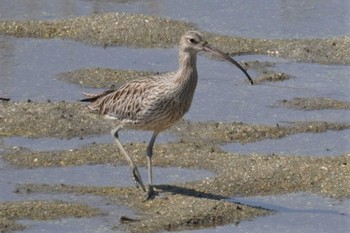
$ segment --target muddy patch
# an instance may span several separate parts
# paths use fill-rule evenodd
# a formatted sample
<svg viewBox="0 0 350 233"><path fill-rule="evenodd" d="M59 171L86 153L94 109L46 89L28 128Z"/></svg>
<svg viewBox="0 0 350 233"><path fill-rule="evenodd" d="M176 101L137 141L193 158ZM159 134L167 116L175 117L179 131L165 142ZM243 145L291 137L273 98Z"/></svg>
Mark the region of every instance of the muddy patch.
<svg viewBox="0 0 350 233"><path fill-rule="evenodd" d="M341 101L330 98L293 98L295 99L287 100L281 100L279 103L280 106L291 108L299 110L319 110L330 109L349 110L350 108L350 102L345 101Z"/></svg>
<svg viewBox="0 0 350 233"><path fill-rule="evenodd" d="M0 103L0 136L7 137L12 136L41 137L49 136L62 138L83 137L84 135L105 133L109 132L112 127L112 122L105 120L94 114L89 114L84 105L77 103L67 103L63 102L49 103L36 103L29 101L27 102L5 102ZM95 123L97 122L101 122L97 125Z"/></svg>
<svg viewBox="0 0 350 233"><path fill-rule="evenodd" d="M233 37L218 35L213 35L210 41L219 46L224 50L232 54L263 54L291 59L298 61L309 62L313 62L323 64L349 64L350 60L347 55L350 51L350 37L342 37L326 39L280 39L276 40L268 39L250 39Z"/></svg>
<svg viewBox="0 0 350 233"><path fill-rule="evenodd" d="M254 84L258 84L268 82L279 82L284 81L290 79L290 76L288 74L281 72L277 73L273 72L264 72L260 77L254 80Z"/></svg>
<svg viewBox="0 0 350 233"><path fill-rule="evenodd" d="M60 80L61 80L79 85L84 87L103 88L108 88L112 89L120 86L126 82L143 77L150 76L158 75L160 73L145 71L123 70L110 69L106 68L88 68L67 72L62 73L56 76Z"/></svg>
<svg viewBox="0 0 350 233"><path fill-rule="evenodd" d="M290 124L277 125L268 125L248 124L236 122L233 123L223 122L195 123L189 122L183 124L179 124L174 127L174 130L180 134L184 141L192 141L199 140L211 144L218 144L234 142L246 143L258 141L266 139L280 138L295 134L308 132L309 133L320 133L329 130L335 131L348 129L350 125L343 123L331 123L319 121L314 122L290 122Z"/></svg>
<svg viewBox="0 0 350 233"><path fill-rule="evenodd" d="M4 34L19 37L48 38L64 38L87 42L102 46L107 46L116 45L121 46L125 45L129 46L148 47L169 47L177 43L179 36L188 30L196 28L192 24L173 20L139 14L111 13L106 14L98 14L91 16L84 16L70 19L47 21L0 21L0 31Z"/></svg>
<svg viewBox="0 0 350 233"><path fill-rule="evenodd" d="M64 72L57 75L57 79L61 80L78 85L82 87L97 88L102 88L115 89L127 82L140 78L150 76L156 76L164 73L146 71L124 70L104 68L87 68L85 69L76 70L74 71ZM251 63L243 63L246 69L251 69L255 70L259 73L258 77L254 79L254 84L259 84L269 82L281 82L290 79L290 75L283 72L275 72L268 69L269 65L268 62L262 62L259 66L260 61L256 61Z"/></svg>

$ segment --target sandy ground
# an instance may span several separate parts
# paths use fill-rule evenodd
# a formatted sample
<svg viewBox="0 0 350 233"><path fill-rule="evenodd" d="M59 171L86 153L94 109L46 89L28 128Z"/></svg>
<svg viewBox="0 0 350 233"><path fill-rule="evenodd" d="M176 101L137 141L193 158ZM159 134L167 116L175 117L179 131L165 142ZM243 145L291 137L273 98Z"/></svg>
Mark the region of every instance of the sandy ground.
<svg viewBox="0 0 350 233"><path fill-rule="evenodd" d="M282 126L219 122L199 123L181 121L169 131L180 138L177 142L155 145L154 165L163 167L176 166L214 171L216 175L212 178L194 182L175 185L158 185L156 188L163 196L147 202L143 201L144 194L140 190L133 188L27 184L19 186L17 192L64 193L89 194L100 195L132 208L141 216L134 221L122 220L123 224L116 224L116 229L134 232L149 232L198 228L229 223L235 223L273 212L255 207L229 202L225 199L235 196L268 195L304 191L340 198L350 198L350 154L334 157L303 157L253 154L245 155L224 152L220 149L219 144L231 142L249 142L262 140L268 138L280 138L288 135L305 132L315 133L348 129L350 125L339 123L317 122L297 122ZM148 16L125 14L106 14L97 16L51 21L0 21L0 33L16 37L55 38L72 39L101 46L172 47L177 44L179 36L188 29L196 29L192 24ZM78 103L52 102L43 103L2 101L0 105L0 137L20 136L38 138L42 137L83 138L89 135L109 133L113 123L93 114L87 114L83 104ZM350 64L350 38L345 37L329 39L287 40L271 40L236 38L205 33L213 44L231 53L268 54L303 61L331 64ZM40 152L32 152L18 148L13 148L0 155L6 161L15 167L24 168L71 166L85 164L126 164L114 145L94 144L70 151ZM19 219L53 219L67 217L89 217L102 214L100 211L85 205L53 201L0 202L0 232L7 232L24 227L15 222ZM137 78L151 73L94 68L93 67L61 74L60 78L66 81L89 87L115 87L125 82L127 77ZM310 99L299 98L291 100L284 100L279 103L281 107L303 109L349 109L349 103L325 98ZM132 152L137 164L145 166L144 152L146 147L145 143L125 144L127 150ZM288 74L278 73L266 73L257 79L257 83L288 80ZM253 67L263 67L269 64L244 64ZM99 79L91 79L98 74ZM44 209L46 214L41 215Z"/></svg>

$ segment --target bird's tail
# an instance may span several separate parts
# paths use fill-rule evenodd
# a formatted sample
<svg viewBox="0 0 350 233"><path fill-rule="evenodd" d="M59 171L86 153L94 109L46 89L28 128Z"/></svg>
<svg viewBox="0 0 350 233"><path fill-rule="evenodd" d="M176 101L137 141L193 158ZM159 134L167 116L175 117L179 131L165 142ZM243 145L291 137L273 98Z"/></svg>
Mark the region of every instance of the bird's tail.
<svg viewBox="0 0 350 233"><path fill-rule="evenodd" d="M83 95L87 97L88 98L85 98L78 101L85 102L93 102L100 98L105 96L109 94L115 90L108 90L106 91L94 94L92 93L83 93Z"/></svg>

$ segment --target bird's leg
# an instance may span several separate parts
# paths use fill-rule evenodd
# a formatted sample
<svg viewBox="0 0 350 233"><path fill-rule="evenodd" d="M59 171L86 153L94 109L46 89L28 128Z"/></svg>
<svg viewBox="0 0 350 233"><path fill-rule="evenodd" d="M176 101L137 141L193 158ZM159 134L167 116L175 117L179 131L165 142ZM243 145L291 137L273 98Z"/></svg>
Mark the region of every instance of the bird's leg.
<svg viewBox="0 0 350 233"><path fill-rule="evenodd" d="M137 187L140 185L144 192L145 191L146 193L146 189L142 181L141 176L134 162L130 157L120 142L118 137L118 132L122 127L123 126L119 126L117 127L111 131L111 134L114 136L115 140L116 143L119 149L123 154L128 162L132 169L132 175Z"/></svg>
<svg viewBox="0 0 350 233"><path fill-rule="evenodd" d="M147 193L146 200L149 200L154 198L155 194L153 186L152 171L152 160L153 148L156 137L160 133L155 131L153 134L151 139L147 147L147 155L148 173L149 185Z"/></svg>

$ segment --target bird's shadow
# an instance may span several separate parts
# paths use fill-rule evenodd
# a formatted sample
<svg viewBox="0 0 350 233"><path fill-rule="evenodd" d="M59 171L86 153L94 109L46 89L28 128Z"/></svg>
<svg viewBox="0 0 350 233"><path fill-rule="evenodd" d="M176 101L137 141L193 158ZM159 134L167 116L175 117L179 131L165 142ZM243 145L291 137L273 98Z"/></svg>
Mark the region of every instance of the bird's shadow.
<svg viewBox="0 0 350 233"><path fill-rule="evenodd" d="M196 190L191 188L182 187L173 185L156 185L155 187L162 192L169 192L173 194L178 194L192 197L209 199L216 200L218 200L229 199L230 197L214 194L209 193L201 191Z"/></svg>
<svg viewBox="0 0 350 233"><path fill-rule="evenodd" d="M182 187L173 185L156 185L155 187L162 192L169 192L173 194L178 194L192 197L201 198L220 201L220 200L224 200L228 202L236 204L240 206L247 206L251 207L270 211L274 211L273 209L265 208L264 206L241 202L242 201L236 201L230 196L226 196L199 191L191 188Z"/></svg>

